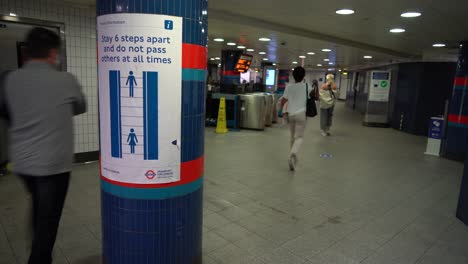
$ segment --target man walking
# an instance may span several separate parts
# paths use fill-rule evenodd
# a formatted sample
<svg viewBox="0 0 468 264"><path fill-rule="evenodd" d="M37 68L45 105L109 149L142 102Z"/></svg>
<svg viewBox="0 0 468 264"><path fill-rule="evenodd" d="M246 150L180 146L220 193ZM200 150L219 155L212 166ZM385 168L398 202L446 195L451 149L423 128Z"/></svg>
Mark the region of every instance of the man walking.
<svg viewBox="0 0 468 264"><path fill-rule="evenodd" d="M304 82L305 74L305 69L301 66L294 68L293 75L295 83L287 86L283 95L282 104L288 103L287 111L289 120L290 134L290 153L288 162L290 170L295 171L298 159L297 155L303 142L305 128L306 126L306 105L308 94L308 85Z"/></svg>
<svg viewBox="0 0 468 264"><path fill-rule="evenodd" d="M56 68L59 63L61 42L59 36L54 32L41 28L34 28L27 34L27 54L29 60L23 68L8 74L4 83L4 94L0 100L1 109L6 109L10 120L9 124L10 158L13 164L13 170L24 182L27 189L32 196L33 208L32 214L33 238L29 264L52 264L52 252L54 245L65 199L68 188L73 157L73 116L84 113L86 109L85 98L75 77L68 73L57 71Z"/></svg>

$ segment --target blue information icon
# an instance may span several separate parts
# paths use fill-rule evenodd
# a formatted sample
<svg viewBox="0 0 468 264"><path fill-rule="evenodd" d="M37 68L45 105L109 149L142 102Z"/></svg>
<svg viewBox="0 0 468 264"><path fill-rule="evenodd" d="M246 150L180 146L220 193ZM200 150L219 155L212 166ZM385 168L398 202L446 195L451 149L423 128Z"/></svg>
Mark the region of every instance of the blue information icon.
<svg viewBox="0 0 468 264"><path fill-rule="evenodd" d="M173 30L173 21L171 20L165 20L165 29L168 30Z"/></svg>

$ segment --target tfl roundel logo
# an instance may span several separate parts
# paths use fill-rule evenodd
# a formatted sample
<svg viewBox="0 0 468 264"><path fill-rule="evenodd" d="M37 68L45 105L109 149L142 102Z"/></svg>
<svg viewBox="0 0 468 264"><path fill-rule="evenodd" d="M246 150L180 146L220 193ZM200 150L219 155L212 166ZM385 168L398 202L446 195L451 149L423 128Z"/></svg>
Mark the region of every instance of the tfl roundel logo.
<svg viewBox="0 0 468 264"><path fill-rule="evenodd" d="M156 173L154 171L150 170L146 172L145 175L147 178L151 180L155 178L156 177Z"/></svg>

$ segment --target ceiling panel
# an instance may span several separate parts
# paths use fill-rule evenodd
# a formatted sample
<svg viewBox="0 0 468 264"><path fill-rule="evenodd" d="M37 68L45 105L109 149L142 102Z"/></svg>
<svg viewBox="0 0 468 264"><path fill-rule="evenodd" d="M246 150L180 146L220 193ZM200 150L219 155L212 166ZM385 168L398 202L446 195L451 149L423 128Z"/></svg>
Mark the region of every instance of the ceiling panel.
<svg viewBox="0 0 468 264"><path fill-rule="evenodd" d="M468 20L465 13L468 8L468 1L454 0L437 1L425 0L397 0L387 1L365 0L297 0L293 1L275 0L258 0L241 3L230 0L210 0L209 5L209 38L220 37L245 45L256 50L255 62L259 65L263 57L258 55L257 51L267 51L270 61L279 63L284 67L290 67L292 61L301 61L298 57L308 51L314 51L318 55L306 57L305 64L311 66L321 63L328 55L339 67L388 63L394 61L426 59L433 60L455 60L458 41L468 38ZM209 57L219 57L222 49L229 48L224 44L209 41ZM411 10L421 11L423 15L418 18L409 19L400 17L401 12ZM339 16L334 13L338 8L352 8L357 12L350 16ZM436 49L431 46L436 42L446 42L452 49ZM387 32L394 27L403 27L408 31L400 35ZM84 5L94 5L96 0L65 0ZM272 38L271 43L262 43L257 40L261 35ZM327 54L320 51L323 47L332 47L333 53ZM363 60L362 55L373 55L373 60Z"/></svg>

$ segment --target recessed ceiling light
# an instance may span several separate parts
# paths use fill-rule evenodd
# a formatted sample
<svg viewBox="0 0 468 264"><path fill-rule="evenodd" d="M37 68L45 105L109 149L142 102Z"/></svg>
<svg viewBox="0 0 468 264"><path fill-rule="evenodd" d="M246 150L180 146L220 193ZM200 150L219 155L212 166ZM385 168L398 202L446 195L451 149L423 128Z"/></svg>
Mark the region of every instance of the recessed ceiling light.
<svg viewBox="0 0 468 264"><path fill-rule="evenodd" d="M441 48L442 47L446 47L446 44L442 43L435 43L437 44L433 44L433 47Z"/></svg>
<svg viewBox="0 0 468 264"><path fill-rule="evenodd" d="M265 52L259 52L260 55L265 55L267 53Z"/></svg>
<svg viewBox="0 0 468 264"><path fill-rule="evenodd" d="M330 61L330 59L324 59L325 63L326 62Z"/></svg>
<svg viewBox="0 0 468 264"><path fill-rule="evenodd" d="M260 40L259 41L267 42L272 40L269 38L263 37L258 39Z"/></svg>
<svg viewBox="0 0 468 264"><path fill-rule="evenodd" d="M230 42L226 44L229 46L236 46L237 44L233 42Z"/></svg>
<svg viewBox="0 0 468 264"><path fill-rule="evenodd" d="M339 72L342 72L341 68L340 70L339 68Z"/></svg>
<svg viewBox="0 0 468 264"><path fill-rule="evenodd" d="M240 45L236 47L239 49L245 49L247 47Z"/></svg>
<svg viewBox="0 0 468 264"><path fill-rule="evenodd" d="M333 62L329 62L329 65L334 65L334 63Z"/></svg>
<svg viewBox="0 0 468 264"><path fill-rule="evenodd" d="M302 55L300 56L299 57L299 58L304 59L307 57Z"/></svg>
<svg viewBox="0 0 468 264"><path fill-rule="evenodd" d="M297 61L293 61L292 64L298 64L298 62Z"/></svg>
<svg viewBox="0 0 468 264"><path fill-rule="evenodd" d="M213 61L216 59L214 58L209 59L212 61Z"/></svg>
<svg viewBox="0 0 468 264"><path fill-rule="evenodd" d="M213 39L215 42L224 42L224 39L222 38L217 38Z"/></svg>
<svg viewBox="0 0 468 264"><path fill-rule="evenodd" d="M333 50L329 49L322 49L323 52L331 52Z"/></svg>
<svg viewBox="0 0 468 264"><path fill-rule="evenodd" d="M218 57L215 57L215 60L220 60L222 58Z"/></svg>
<svg viewBox="0 0 468 264"><path fill-rule="evenodd" d="M320 64L317 64L318 67L322 67L324 65Z"/></svg>
<svg viewBox="0 0 468 264"><path fill-rule="evenodd" d="M271 65L275 66L278 64L274 63Z"/></svg>
<svg viewBox="0 0 468 264"><path fill-rule="evenodd" d="M15 13L10 13L9 15L13 17L16 17L18 15Z"/></svg>
<svg viewBox="0 0 468 264"><path fill-rule="evenodd" d="M374 57L367 55L362 57L365 59L371 59Z"/></svg>
<svg viewBox="0 0 468 264"><path fill-rule="evenodd" d="M294 71L294 68L291 70Z"/></svg>
<svg viewBox="0 0 468 264"><path fill-rule="evenodd" d="M306 54L311 55L315 55L315 53L313 52L309 52Z"/></svg>
<svg viewBox="0 0 468 264"><path fill-rule="evenodd" d="M270 59L266 58L263 58L263 61L268 61Z"/></svg>
<svg viewBox="0 0 468 264"><path fill-rule="evenodd" d="M393 28L395 29L391 29L390 32L393 33L402 33L406 31L405 29L399 28Z"/></svg>
<svg viewBox="0 0 468 264"><path fill-rule="evenodd" d="M340 9L336 11L336 14L343 15L350 15L355 13L355 11L351 9L346 9L347 8L343 9Z"/></svg>
<svg viewBox="0 0 468 264"><path fill-rule="evenodd" d="M250 52L254 52L256 50L252 49L247 49L246 51Z"/></svg>
<svg viewBox="0 0 468 264"><path fill-rule="evenodd" d="M416 12L412 11L410 12L406 12L401 14L401 17L407 18L411 18L418 17L422 15L420 12Z"/></svg>

